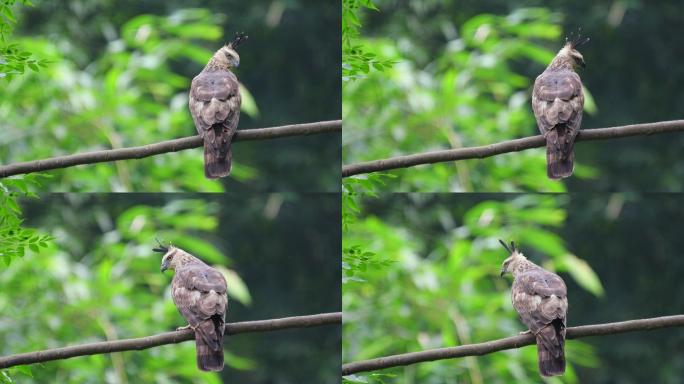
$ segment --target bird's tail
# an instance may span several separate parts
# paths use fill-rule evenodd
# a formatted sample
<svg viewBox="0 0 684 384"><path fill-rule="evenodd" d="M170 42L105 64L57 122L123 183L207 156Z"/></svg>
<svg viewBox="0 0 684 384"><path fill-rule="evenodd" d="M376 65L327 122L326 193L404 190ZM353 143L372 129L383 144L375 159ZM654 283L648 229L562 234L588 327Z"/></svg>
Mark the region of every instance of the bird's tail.
<svg viewBox="0 0 684 384"><path fill-rule="evenodd" d="M568 177L572 175L574 166L574 144L575 136L566 125L559 125L547 132L546 137L547 159L547 174L550 179L558 179Z"/></svg>
<svg viewBox="0 0 684 384"><path fill-rule="evenodd" d="M197 360L197 365L200 370L207 371L221 371L224 366L223 341L224 325L223 319L218 315L214 315L212 318L199 324L195 329L196 348Z"/></svg>
<svg viewBox="0 0 684 384"><path fill-rule="evenodd" d="M562 375L565 371L565 358L564 354L565 334L564 327L560 320L556 320L551 324L540 330L537 334L536 339L538 354L538 364L541 376L551 376Z"/></svg>
<svg viewBox="0 0 684 384"><path fill-rule="evenodd" d="M229 131L221 124L217 124L205 133L204 142L205 177L212 179L228 176L231 172L232 154L231 144L234 132Z"/></svg>

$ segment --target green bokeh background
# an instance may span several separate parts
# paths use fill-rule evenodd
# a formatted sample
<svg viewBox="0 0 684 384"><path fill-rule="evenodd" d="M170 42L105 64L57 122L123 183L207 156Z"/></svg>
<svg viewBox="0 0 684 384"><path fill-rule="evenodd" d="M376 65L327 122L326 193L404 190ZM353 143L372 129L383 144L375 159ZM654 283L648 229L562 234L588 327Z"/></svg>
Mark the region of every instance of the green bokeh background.
<svg viewBox="0 0 684 384"><path fill-rule="evenodd" d="M228 322L236 322L340 311L339 220L339 197L334 194L264 194L245 195L228 194L51 194L21 201L27 225L54 237L47 248L13 259L9 267L3 264L0 276L0 356L96 341L141 337L172 330L185 324L170 298L171 273L159 274L160 255L151 251L157 237L181 247L212 265L225 270L229 287ZM17 382L120 383L156 382L161 383L293 383L310 382L333 383L338 381L341 330L338 325L236 335L225 339L226 367L222 373L203 373L196 368L194 342L189 342L136 351L80 357L30 366L33 380L12 369L11 374Z"/></svg>
<svg viewBox="0 0 684 384"><path fill-rule="evenodd" d="M538 134L530 103L533 82L562 46L564 37L580 29L591 41L581 48L588 68L578 70L588 94L582 127L586 129L679 119L684 111L684 69L678 64L684 50L678 39L684 32L680 1L528 1L376 0L377 11L363 8L358 13L362 34L352 42L374 56L374 61L394 61L393 67L378 70L359 68L359 79L343 82L343 162L347 164L435 150L485 145ZM673 133L603 141L581 142L576 147L575 176L558 183L545 177L545 152L541 148L500 155L490 158L435 164L389 172L399 177L389 181L383 191L431 192L572 191L682 191L684 135Z"/></svg>
<svg viewBox="0 0 684 384"><path fill-rule="evenodd" d="M236 73L243 86L243 105L239 130L338 119L341 112L339 3L333 1L275 0L246 2L236 1L160 1L62 0L56 1L36 1L33 7L15 5L17 24L12 40L35 57L52 61L44 68L1 80L0 95L0 128L4 133L0 143L0 162L4 164L103 149L138 146L196 134L187 106L187 96L191 79L200 72L213 53L240 30L249 34L249 41L240 48L241 64ZM339 191L340 133L333 133L235 144L233 176L217 181L204 179L202 149L194 149L147 158L50 171L54 177L43 184L43 191L85 192L164 191Z"/></svg>
<svg viewBox="0 0 684 384"><path fill-rule="evenodd" d="M514 240L528 258L544 267L558 272L567 283L569 304L568 325L573 326L681 314L684 302L679 294L684 288L680 275L684 265L681 254L684 243L680 229L684 223L684 196L676 194L380 194L378 198L363 199L363 212L344 236L343 247L359 246L382 264L345 265L343 296L345 318L342 361L347 362L395 354L488 341L513 335L525 329L510 303L510 279L499 278L500 265L507 255L497 240ZM565 376L543 380L550 383L678 383L684 373L683 332L680 328L569 340L566 347L568 368ZM424 363L374 372L386 376L360 375L361 381L395 383L439 383L448 382L481 383L536 383L542 381L538 374L536 348L532 346L480 356Z"/></svg>

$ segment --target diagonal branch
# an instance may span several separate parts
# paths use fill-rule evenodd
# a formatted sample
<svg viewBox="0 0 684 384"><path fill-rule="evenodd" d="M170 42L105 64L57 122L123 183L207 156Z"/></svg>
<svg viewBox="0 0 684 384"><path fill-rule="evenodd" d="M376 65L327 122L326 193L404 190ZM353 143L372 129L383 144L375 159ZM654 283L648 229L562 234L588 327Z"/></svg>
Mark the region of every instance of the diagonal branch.
<svg viewBox="0 0 684 384"><path fill-rule="evenodd" d="M545 139L540 135L511 140L483 146L434 151L365 162L342 166L342 176L347 177L355 175L401 168L406 168L418 165L490 157L505 153L522 151L527 149L545 146ZM673 132L684 131L684 120L669 121L593 129L581 130L578 135L576 141L602 140L634 136Z"/></svg>
<svg viewBox="0 0 684 384"><path fill-rule="evenodd" d="M21 365L38 363L81 356L133 350L141 350L167 344L178 343L194 339L194 332L188 328L187 330L169 332L145 337L104 342L99 342L6 356L0 358L0 369ZM311 315L290 317L275 319L230 323L225 325L225 334L232 335L242 333L273 331L294 328L304 328L335 324L342 324L342 312Z"/></svg>
<svg viewBox="0 0 684 384"><path fill-rule="evenodd" d="M90 164L130 159L138 159L160 154L201 147L203 142L198 135L141 146L97 151L18 163L0 166L0 178L22 174L69 167L77 165ZM275 127L243 130L238 130L232 141L243 141L264 140L295 136L302 136L323 133L340 132L342 128L342 120L335 120L310 123L288 125Z"/></svg>
<svg viewBox="0 0 684 384"><path fill-rule="evenodd" d="M344 364L342 368L342 376L357 373L413 364L423 362L471 356L479 356L507 349L512 349L534 344L534 336L530 334L524 334L486 342L447 348L442 348L383 357ZM572 339L584 337L609 335L639 331L684 326L684 315L668 316L619 322L571 327L567 329L567 338Z"/></svg>

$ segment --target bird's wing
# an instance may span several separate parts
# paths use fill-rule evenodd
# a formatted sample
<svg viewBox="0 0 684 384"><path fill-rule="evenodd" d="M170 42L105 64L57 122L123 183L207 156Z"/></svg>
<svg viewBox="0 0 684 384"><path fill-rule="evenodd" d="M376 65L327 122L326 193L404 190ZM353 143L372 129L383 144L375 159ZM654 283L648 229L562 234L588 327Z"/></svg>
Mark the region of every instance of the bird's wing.
<svg viewBox="0 0 684 384"><path fill-rule="evenodd" d="M203 321L208 319L212 316L217 314L224 318L227 301L226 290L226 281L222 274L215 269L203 264L185 266L177 269L172 282L172 294L173 300L178 309L191 326L195 327Z"/></svg>
<svg viewBox="0 0 684 384"><path fill-rule="evenodd" d="M544 135L559 124L566 124L573 133L573 137L579 130L581 123L584 101L581 78L572 70L547 70L536 78L532 96L532 104L534 113L540 132Z"/></svg>
<svg viewBox="0 0 684 384"><path fill-rule="evenodd" d="M232 72L226 71L204 71L193 79L189 97L189 108L199 135L203 137L206 131L219 124L228 131L234 131L237 127L240 111L241 99L238 80Z"/></svg>
<svg viewBox="0 0 684 384"><path fill-rule="evenodd" d="M523 322L531 331L535 333L557 319L561 320L564 326L566 323L567 301L567 289L562 279L558 276L552 273L539 268L535 268L516 277L512 290L512 299L513 305Z"/></svg>

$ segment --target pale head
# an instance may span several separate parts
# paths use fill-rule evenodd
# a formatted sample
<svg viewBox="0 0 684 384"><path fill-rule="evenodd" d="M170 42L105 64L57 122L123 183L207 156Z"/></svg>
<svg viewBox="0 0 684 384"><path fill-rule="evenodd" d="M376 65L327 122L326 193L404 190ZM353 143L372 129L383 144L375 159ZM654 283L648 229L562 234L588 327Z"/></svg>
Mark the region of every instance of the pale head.
<svg viewBox="0 0 684 384"><path fill-rule="evenodd" d="M227 69L239 67L240 63L240 57L236 50L238 46L244 43L248 38L248 36L240 32L235 35L233 40L227 43L214 54L210 63L212 66Z"/></svg>
<svg viewBox="0 0 684 384"><path fill-rule="evenodd" d="M577 49L579 47L587 43L591 39L588 37L581 38L578 33L578 36L573 39L566 38L566 42L563 48L559 52L557 56L558 57L560 56L568 59L575 67L578 66L585 68L586 64L582 55Z"/></svg>
<svg viewBox="0 0 684 384"><path fill-rule="evenodd" d="M180 267L189 263L194 262L198 259L179 248L175 247L172 245L165 246L159 243L157 247L153 248L153 252L163 253L164 255L162 258L160 269L162 273L168 269L174 270Z"/></svg>
<svg viewBox="0 0 684 384"><path fill-rule="evenodd" d="M239 67L240 63L240 58L238 53L233 49L228 46L224 46L216 52L213 58L218 65L225 68L232 68Z"/></svg>
<svg viewBox="0 0 684 384"><path fill-rule="evenodd" d="M509 252L510 256L504 260L502 264L500 277L507 273L511 273L514 277L515 275L526 267L528 263L526 257L520 252L516 249L513 241L511 241L510 248L501 240L499 240L503 247Z"/></svg>

